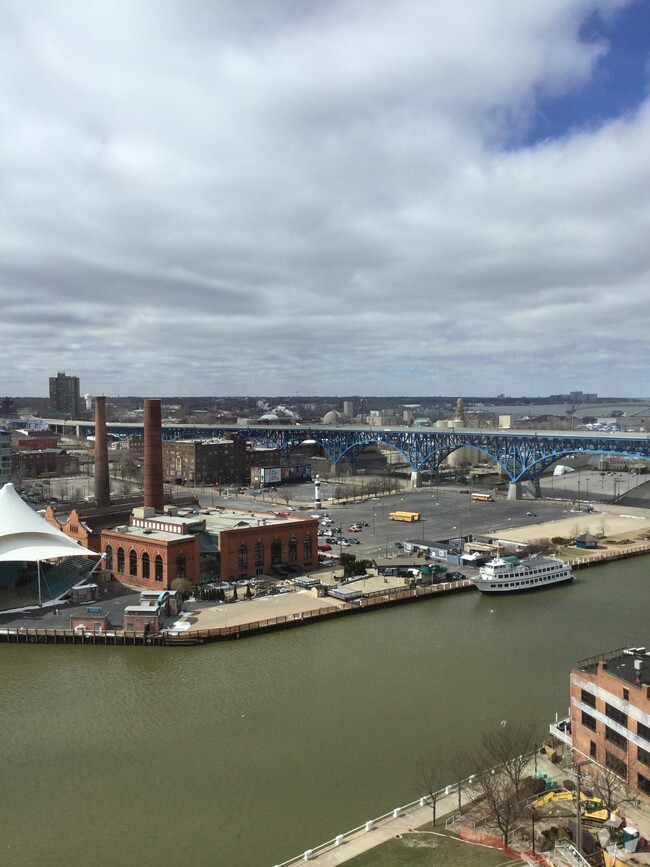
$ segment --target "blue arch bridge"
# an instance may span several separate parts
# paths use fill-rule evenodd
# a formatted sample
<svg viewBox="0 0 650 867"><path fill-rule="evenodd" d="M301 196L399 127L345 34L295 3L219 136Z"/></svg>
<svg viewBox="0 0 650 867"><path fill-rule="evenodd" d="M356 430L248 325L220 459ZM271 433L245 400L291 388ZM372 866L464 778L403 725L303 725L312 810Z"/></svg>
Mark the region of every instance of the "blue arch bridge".
<svg viewBox="0 0 650 867"><path fill-rule="evenodd" d="M274 448L285 458L306 441L318 444L335 467L346 461L353 466L362 451L372 445L385 445L397 450L411 470L413 487L419 486L421 472L426 471L437 475L444 460L459 449L469 447L496 463L511 485L509 496L520 497L522 483L526 482L534 493L539 494L539 479L544 470L565 457L578 454L615 456L621 458L650 460L650 436L630 436L626 434L532 432L528 431L493 431L462 429L433 429L353 427L311 426L257 426L163 425L162 432L164 440L228 438L245 439L263 447ZM79 437L94 434L94 422L48 420L50 426L62 433L71 433L71 426ZM109 432L122 436L143 433L143 425L108 423Z"/></svg>

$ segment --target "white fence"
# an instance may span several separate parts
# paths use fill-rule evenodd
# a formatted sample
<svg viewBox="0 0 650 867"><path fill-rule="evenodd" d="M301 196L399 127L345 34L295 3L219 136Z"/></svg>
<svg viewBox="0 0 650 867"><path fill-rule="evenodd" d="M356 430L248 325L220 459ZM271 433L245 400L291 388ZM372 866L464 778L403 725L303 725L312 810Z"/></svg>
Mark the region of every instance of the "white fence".
<svg viewBox="0 0 650 867"><path fill-rule="evenodd" d="M357 836L378 828L392 820L403 816L407 818L418 810L424 807L433 808L432 796L424 796L404 806L398 807L374 819L368 820L363 824L326 842L306 851L299 855L274 866L277 867L295 867L299 864L304 863L335 849ZM437 804L442 798L458 793L459 787L462 793L472 793L473 787L476 781L476 775L473 774L467 778L443 788L432 795ZM537 755L537 748L527 755L530 760ZM457 813L455 818L459 818Z"/></svg>

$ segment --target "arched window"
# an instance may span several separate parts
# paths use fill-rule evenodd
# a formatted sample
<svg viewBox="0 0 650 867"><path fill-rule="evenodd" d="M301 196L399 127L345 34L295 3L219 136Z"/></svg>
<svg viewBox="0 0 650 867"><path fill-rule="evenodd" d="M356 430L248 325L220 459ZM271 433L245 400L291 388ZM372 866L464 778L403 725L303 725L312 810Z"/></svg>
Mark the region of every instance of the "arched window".
<svg viewBox="0 0 650 867"><path fill-rule="evenodd" d="M292 536L289 540L288 545L288 561L291 563L295 563L297 560L297 541L296 537Z"/></svg>
<svg viewBox="0 0 650 867"><path fill-rule="evenodd" d="M244 570L248 568L248 550L247 545L243 544L238 547L237 561L238 569L240 570Z"/></svg>
<svg viewBox="0 0 650 867"><path fill-rule="evenodd" d="M142 577L149 580L150 574L150 558L147 552L144 552L142 556Z"/></svg>
<svg viewBox="0 0 650 867"><path fill-rule="evenodd" d="M106 557L105 558L105 568L110 571L113 567L113 550L111 545L107 543L105 550Z"/></svg>
<svg viewBox="0 0 650 867"><path fill-rule="evenodd" d="M131 549L129 556L129 576L137 576L137 555L135 550Z"/></svg>
<svg viewBox="0 0 650 867"><path fill-rule="evenodd" d="M117 571L123 574L125 565L125 556L123 548L119 547L117 550Z"/></svg>
<svg viewBox="0 0 650 867"><path fill-rule="evenodd" d="M176 578L186 578L186 559L185 555L181 553L177 556L176 561Z"/></svg>
<svg viewBox="0 0 650 867"><path fill-rule="evenodd" d="M163 561L161 555L157 554L155 558L155 579L158 583L163 581Z"/></svg>
<svg viewBox="0 0 650 867"><path fill-rule="evenodd" d="M304 537L303 544L303 559L306 561L312 559L312 538L310 534L309 534Z"/></svg>
<svg viewBox="0 0 650 867"><path fill-rule="evenodd" d="M281 563L282 555L282 549L281 540L276 537L271 543L271 566L278 565Z"/></svg>
<svg viewBox="0 0 650 867"><path fill-rule="evenodd" d="M255 567L258 569L262 569L264 566L264 546L262 542L258 541L255 545L254 549L254 553Z"/></svg>

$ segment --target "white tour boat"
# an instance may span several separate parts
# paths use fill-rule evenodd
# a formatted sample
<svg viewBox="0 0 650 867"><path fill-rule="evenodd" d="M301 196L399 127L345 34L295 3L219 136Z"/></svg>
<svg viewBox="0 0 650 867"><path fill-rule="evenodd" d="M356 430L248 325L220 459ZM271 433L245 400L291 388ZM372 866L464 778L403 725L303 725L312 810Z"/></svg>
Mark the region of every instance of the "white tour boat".
<svg viewBox="0 0 650 867"><path fill-rule="evenodd" d="M531 590L572 581L574 576L570 566L557 558L533 556L523 560L513 557L497 557L479 569L479 575L472 579L479 590L484 593L497 593L518 592Z"/></svg>

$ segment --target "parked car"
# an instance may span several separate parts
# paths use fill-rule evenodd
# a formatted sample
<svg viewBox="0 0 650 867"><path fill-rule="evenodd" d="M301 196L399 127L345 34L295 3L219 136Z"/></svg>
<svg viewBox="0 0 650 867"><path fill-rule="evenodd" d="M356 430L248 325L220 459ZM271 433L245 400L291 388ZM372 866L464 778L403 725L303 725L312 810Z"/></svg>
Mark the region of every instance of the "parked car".
<svg viewBox="0 0 650 867"><path fill-rule="evenodd" d="M361 532L362 528L355 524L350 526L347 529L348 532L351 532L356 533Z"/></svg>
<svg viewBox="0 0 650 867"><path fill-rule="evenodd" d="M319 563L321 566L325 566L325 567L334 565L333 564L333 560L329 558L326 558L321 560L320 559Z"/></svg>

